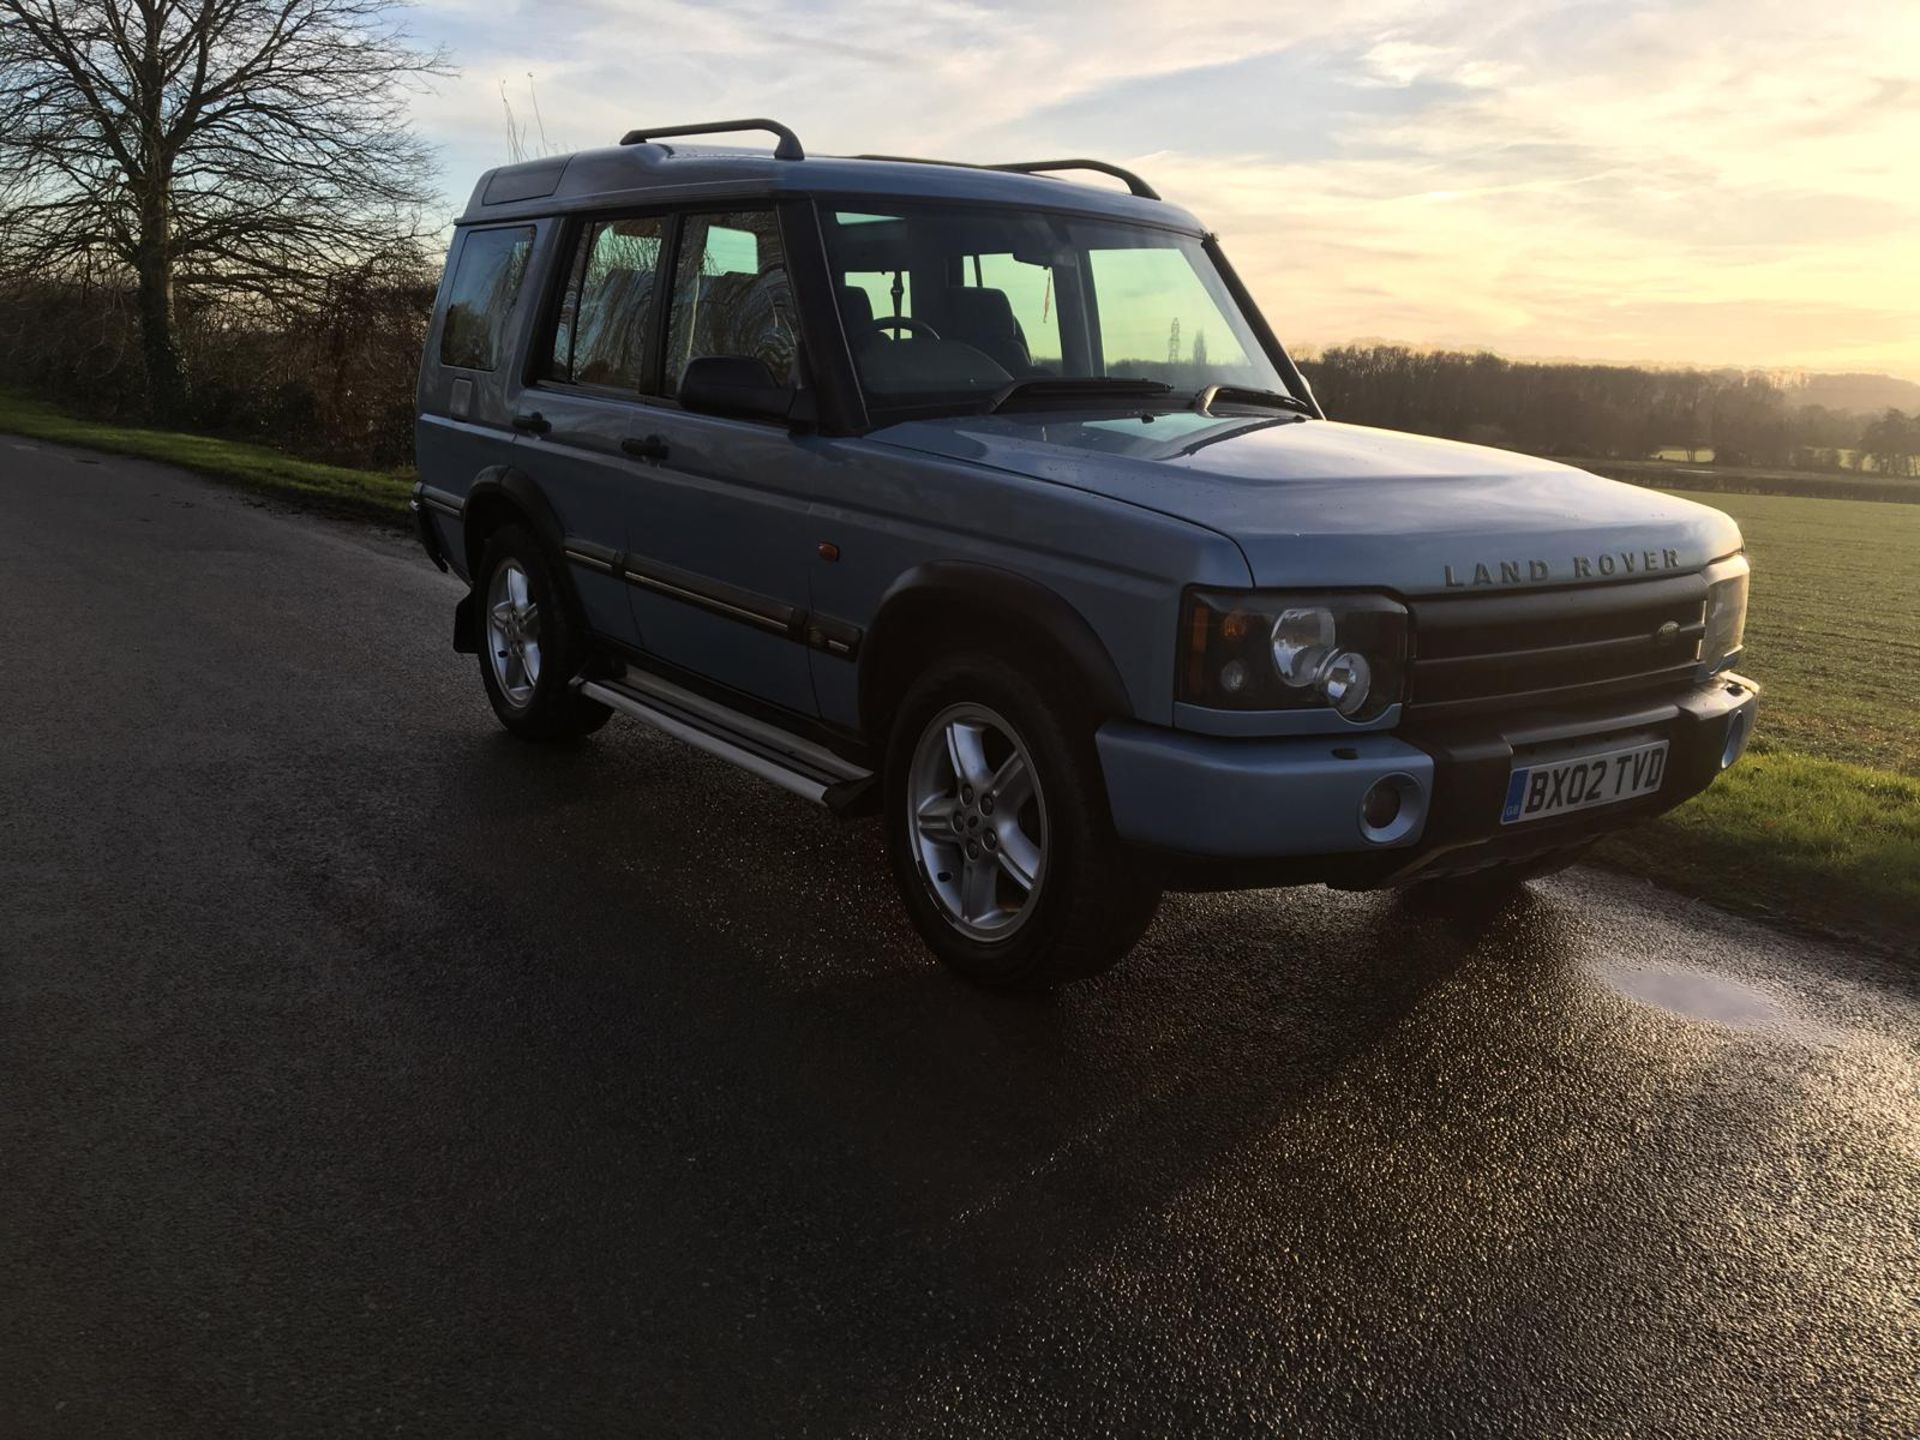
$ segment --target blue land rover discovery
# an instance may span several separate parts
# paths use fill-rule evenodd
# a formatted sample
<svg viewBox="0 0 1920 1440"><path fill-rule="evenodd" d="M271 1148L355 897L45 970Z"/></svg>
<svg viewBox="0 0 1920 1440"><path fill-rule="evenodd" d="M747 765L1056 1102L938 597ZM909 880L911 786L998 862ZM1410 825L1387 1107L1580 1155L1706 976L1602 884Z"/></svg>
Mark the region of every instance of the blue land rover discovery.
<svg viewBox="0 0 1920 1440"><path fill-rule="evenodd" d="M1351 888L1427 884L1482 894L1567 863L1599 833L1677 805L1738 759L1752 729L1756 688L1738 675L1749 575L1737 526L1719 512L1542 459L1330 422L1209 233L1129 171L1087 160L980 167L884 157L809 158L787 128L761 120L634 131L616 147L506 166L482 177L454 237L419 383L417 520L428 555L470 584L453 622L503 726L530 741L580 737L620 711L844 815L878 814L906 908L939 958L987 984L1043 986L1105 970L1140 937L1163 889L1321 882ZM769 131L773 152L683 145L680 135Z"/></svg>

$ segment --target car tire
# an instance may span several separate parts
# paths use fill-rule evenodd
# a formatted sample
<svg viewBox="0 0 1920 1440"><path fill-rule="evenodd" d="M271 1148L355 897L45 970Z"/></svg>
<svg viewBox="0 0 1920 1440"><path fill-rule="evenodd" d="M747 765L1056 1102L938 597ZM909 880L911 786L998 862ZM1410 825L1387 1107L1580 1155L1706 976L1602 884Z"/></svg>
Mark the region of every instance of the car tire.
<svg viewBox="0 0 1920 1440"><path fill-rule="evenodd" d="M479 665L488 697L501 724L514 736L538 742L578 738L599 729L612 714L608 707L580 695L571 685L587 659L586 633L555 564L531 533L519 525L505 525L489 535L475 581L479 634Z"/></svg>
<svg viewBox="0 0 1920 1440"><path fill-rule="evenodd" d="M919 933L939 959L970 981L999 989L1042 990L1104 972L1124 957L1144 932L1158 906L1161 891L1114 832L1093 738L1094 720L1063 683L1038 678L1039 669L981 652L937 661L912 684L896 712L887 748L883 789L887 851L904 903Z"/></svg>

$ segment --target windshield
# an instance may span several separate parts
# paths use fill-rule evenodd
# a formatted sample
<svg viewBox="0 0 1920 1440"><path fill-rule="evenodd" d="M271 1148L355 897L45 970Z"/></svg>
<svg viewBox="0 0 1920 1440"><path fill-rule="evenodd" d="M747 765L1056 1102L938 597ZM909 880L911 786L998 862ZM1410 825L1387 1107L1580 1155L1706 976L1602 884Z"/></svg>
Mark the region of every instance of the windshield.
<svg viewBox="0 0 1920 1440"><path fill-rule="evenodd" d="M1182 404L1209 385L1286 395L1290 389L1259 343L1199 239L1143 225L979 206L891 205L822 211L828 255L853 355L869 404L877 408L943 406L978 408L1016 381L1156 381L1172 389L1171 404ZM1042 383L1029 389L1056 406L1083 405L1098 386L1049 388Z"/></svg>

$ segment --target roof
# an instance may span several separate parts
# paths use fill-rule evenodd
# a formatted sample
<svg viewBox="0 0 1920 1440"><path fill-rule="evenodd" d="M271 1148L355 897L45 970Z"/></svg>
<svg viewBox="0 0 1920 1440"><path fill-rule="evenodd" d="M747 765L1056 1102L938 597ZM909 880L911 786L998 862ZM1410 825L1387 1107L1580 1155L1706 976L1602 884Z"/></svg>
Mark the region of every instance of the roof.
<svg viewBox="0 0 1920 1440"><path fill-rule="evenodd" d="M759 198L829 194L996 203L1036 210L1062 210L1201 233L1199 221L1180 206L1119 191L1106 183L1086 184L1060 178L930 161L820 156L783 160L766 151L648 141L603 148L500 167L483 174L459 223L539 216L579 209L709 199Z"/></svg>

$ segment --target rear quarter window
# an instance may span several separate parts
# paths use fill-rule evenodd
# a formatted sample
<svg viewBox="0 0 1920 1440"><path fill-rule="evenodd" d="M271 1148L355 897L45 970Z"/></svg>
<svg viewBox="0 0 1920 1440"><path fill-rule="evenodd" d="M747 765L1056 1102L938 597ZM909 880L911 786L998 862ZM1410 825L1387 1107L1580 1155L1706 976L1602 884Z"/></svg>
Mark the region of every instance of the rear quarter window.
<svg viewBox="0 0 1920 1440"><path fill-rule="evenodd" d="M532 247L535 231L533 226L468 231L461 246L450 290L440 349L440 363L449 367L492 372L499 362L506 325L516 304Z"/></svg>
<svg viewBox="0 0 1920 1440"><path fill-rule="evenodd" d="M646 388L656 279L666 222L658 216L598 222L587 227L576 250L569 285L561 306L546 376L556 380L638 391Z"/></svg>

